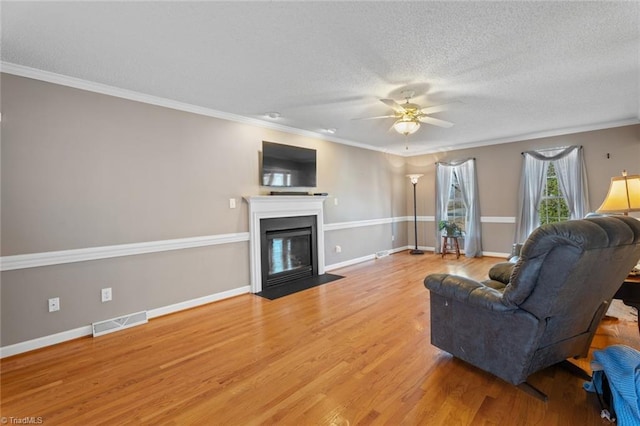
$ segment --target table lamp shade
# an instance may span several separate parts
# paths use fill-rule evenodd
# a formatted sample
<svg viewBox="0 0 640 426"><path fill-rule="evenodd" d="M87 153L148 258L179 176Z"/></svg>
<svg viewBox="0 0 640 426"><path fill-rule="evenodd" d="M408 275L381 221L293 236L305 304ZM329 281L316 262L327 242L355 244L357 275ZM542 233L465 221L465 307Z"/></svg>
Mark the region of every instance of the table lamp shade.
<svg viewBox="0 0 640 426"><path fill-rule="evenodd" d="M603 203L597 210L598 213L624 213L640 211L640 175L635 175L627 176L625 171L622 176L611 178L611 184L607 195Z"/></svg>

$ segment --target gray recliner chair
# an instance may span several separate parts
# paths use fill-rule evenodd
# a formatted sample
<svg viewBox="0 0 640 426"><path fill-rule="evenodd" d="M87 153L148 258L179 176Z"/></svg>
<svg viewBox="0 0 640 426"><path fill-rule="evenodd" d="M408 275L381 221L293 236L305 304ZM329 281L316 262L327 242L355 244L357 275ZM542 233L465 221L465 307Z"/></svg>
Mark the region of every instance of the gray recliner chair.
<svg viewBox="0 0 640 426"><path fill-rule="evenodd" d="M516 264L504 263L496 265L489 273L490 279L483 282L448 274L432 274L425 277L424 284L430 291L431 331L431 343L456 357L497 376L544 400L547 396L526 382L531 374L572 357L586 357L596 329L612 298L630 271L640 258L640 221L623 215L575 220L541 226L532 233L523 246Z"/></svg>

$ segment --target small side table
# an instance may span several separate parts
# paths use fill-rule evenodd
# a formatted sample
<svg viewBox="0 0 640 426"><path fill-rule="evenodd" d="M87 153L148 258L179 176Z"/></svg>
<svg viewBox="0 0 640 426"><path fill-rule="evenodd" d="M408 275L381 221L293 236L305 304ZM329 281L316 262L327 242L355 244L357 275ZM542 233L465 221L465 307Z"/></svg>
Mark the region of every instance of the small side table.
<svg viewBox="0 0 640 426"><path fill-rule="evenodd" d="M455 251L456 257L457 260L460 256L460 251L459 246L458 237L452 236L443 236L442 251L442 258L449 252L447 247L449 247L447 243L449 242L451 248L456 250Z"/></svg>
<svg viewBox="0 0 640 426"><path fill-rule="evenodd" d="M628 276L614 296L613 298L616 299L622 300L625 305L631 306L636 308L640 313L640 276ZM638 329L640 333L640 320L638 323Z"/></svg>

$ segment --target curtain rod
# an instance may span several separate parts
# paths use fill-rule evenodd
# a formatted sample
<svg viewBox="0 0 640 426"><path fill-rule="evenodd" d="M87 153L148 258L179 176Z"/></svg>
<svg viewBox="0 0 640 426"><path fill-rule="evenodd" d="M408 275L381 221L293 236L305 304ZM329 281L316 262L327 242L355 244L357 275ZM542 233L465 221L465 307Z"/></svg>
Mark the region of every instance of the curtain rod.
<svg viewBox="0 0 640 426"><path fill-rule="evenodd" d="M575 146L570 146L551 148L547 148L536 150L531 150L537 152L543 152L558 149L565 149L570 148L576 146L574 145ZM581 145L577 145L578 149L583 149L583 146ZM524 151L520 154L523 155L527 152L530 152L528 151Z"/></svg>
<svg viewBox="0 0 640 426"><path fill-rule="evenodd" d="M442 162L435 162L436 165L441 164L447 165L451 165L453 163L461 164L465 162L470 160L474 160L475 162L476 158L475 157L471 157L463 160L457 160L450 163Z"/></svg>

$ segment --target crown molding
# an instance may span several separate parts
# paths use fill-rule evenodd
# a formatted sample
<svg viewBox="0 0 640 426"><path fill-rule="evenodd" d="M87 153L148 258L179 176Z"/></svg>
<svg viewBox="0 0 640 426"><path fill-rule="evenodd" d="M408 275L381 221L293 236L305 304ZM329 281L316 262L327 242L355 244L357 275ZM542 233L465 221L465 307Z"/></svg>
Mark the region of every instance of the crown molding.
<svg viewBox="0 0 640 426"><path fill-rule="evenodd" d="M134 101L215 118L236 122L302 136L325 140L364 149L388 153L388 150L357 142L328 135L323 133L300 129L272 122L203 107L143 93L73 77L3 61L0 64L0 72L88 91Z"/></svg>
<svg viewBox="0 0 640 426"><path fill-rule="evenodd" d="M409 154L400 155L407 157L411 157L419 155L431 154L494 145L532 140L543 138L560 136L579 133L640 124L640 118L630 118L628 119L598 123L580 126L542 131L523 134L496 139L470 142L451 147L445 146L436 146L427 149L415 151Z"/></svg>
<svg viewBox="0 0 640 426"><path fill-rule="evenodd" d="M319 139L373 151L405 157L409 157L501 144L605 129L640 124L640 109L638 117L615 121L515 135L503 138L475 141L452 146L437 145L424 149L407 152L400 150L392 150L336 137L323 133L300 129L254 118L198 106L182 102L103 84L3 61L0 64L0 72L47 82L144 103L196 114L255 126L311 138Z"/></svg>

